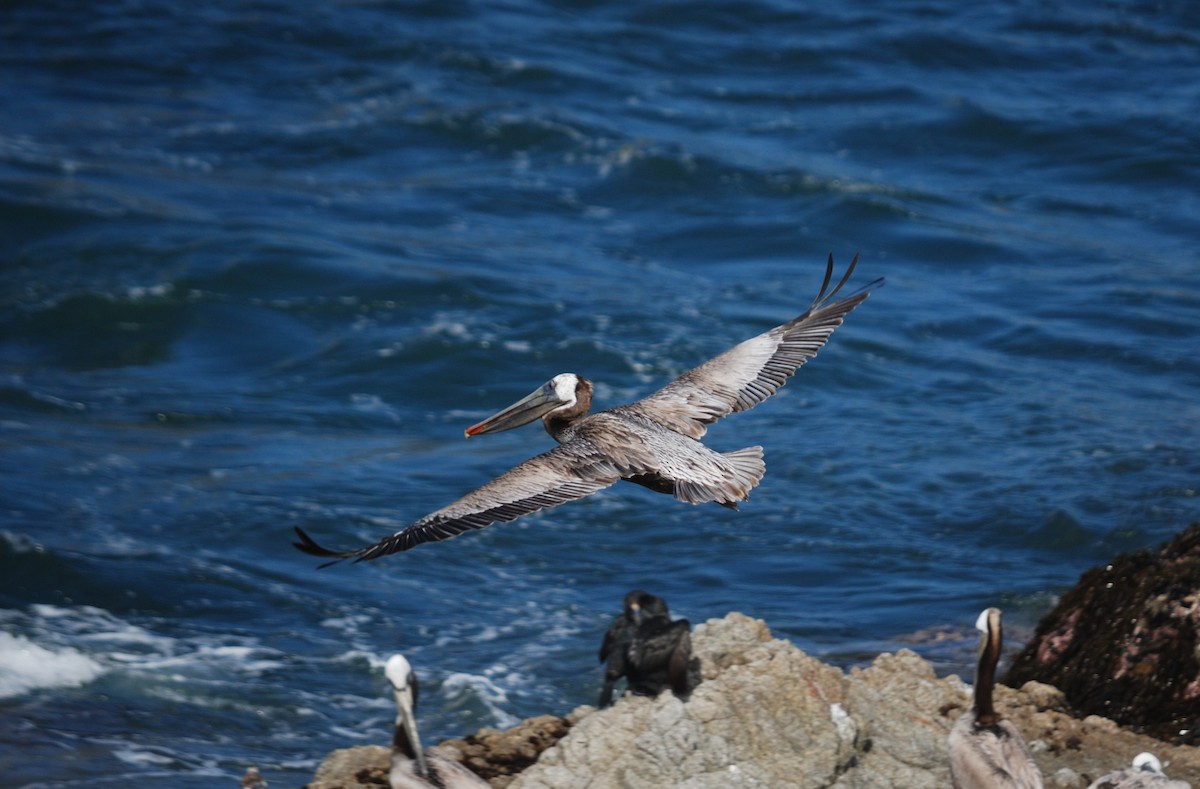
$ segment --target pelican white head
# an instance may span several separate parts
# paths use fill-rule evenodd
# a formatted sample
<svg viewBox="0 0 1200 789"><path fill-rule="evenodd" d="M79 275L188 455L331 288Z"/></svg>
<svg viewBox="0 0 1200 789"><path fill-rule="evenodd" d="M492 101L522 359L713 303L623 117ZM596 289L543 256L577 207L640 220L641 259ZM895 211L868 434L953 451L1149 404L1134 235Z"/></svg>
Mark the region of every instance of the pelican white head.
<svg viewBox="0 0 1200 789"><path fill-rule="evenodd" d="M558 399L563 404L559 407L566 408L575 405L577 398L576 393L579 381L579 377L573 373L562 373L552 377L548 383L553 390Z"/></svg>
<svg viewBox="0 0 1200 789"><path fill-rule="evenodd" d="M1132 762L1133 768L1137 770L1148 771L1160 774L1163 774L1162 764L1153 753L1143 752L1135 756Z"/></svg>
<svg viewBox="0 0 1200 789"><path fill-rule="evenodd" d="M397 691L406 689L410 684L413 671L407 659L401 654L397 653L389 658L385 665L385 674L390 682Z"/></svg>

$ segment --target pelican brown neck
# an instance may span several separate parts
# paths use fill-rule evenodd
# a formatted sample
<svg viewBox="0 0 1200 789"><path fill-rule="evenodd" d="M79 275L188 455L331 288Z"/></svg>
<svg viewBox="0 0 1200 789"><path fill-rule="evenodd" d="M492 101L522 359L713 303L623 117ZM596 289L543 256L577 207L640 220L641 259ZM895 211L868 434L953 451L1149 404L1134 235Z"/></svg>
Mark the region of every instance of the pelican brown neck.
<svg viewBox="0 0 1200 789"><path fill-rule="evenodd" d="M417 761L421 752L419 748L420 743L419 736L415 740L410 735L410 729L405 718L408 717L402 714L397 717L393 733L392 746L394 750L411 760Z"/></svg>
<svg viewBox="0 0 1200 789"><path fill-rule="evenodd" d="M977 626L982 632L974 691L974 705L977 726L992 726L998 721L993 702L993 693L995 681L995 672L1000 655L1002 643L1001 611L996 608L990 608L982 612L977 622Z"/></svg>
<svg viewBox="0 0 1200 789"><path fill-rule="evenodd" d="M561 443L567 438L566 433L571 427L588 414L590 408L592 392L592 383L586 379L578 376L571 375L574 385L574 391L570 402L545 414L542 418L543 424L548 434Z"/></svg>

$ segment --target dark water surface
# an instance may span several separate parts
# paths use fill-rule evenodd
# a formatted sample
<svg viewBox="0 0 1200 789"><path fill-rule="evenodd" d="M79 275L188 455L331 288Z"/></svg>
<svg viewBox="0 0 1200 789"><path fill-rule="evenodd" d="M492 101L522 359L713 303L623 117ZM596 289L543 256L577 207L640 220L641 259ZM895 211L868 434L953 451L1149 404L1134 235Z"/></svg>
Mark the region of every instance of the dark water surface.
<svg viewBox="0 0 1200 789"><path fill-rule="evenodd" d="M981 607L1000 604L1019 634L1085 569L1120 551L1156 545L1197 517L1200 360L1200 12L1194 3L873 3L660 3L104 2L8 2L0 25L0 679L0 786L119 787L150 779L181 787L229 786L252 763L276 786L300 786L330 748L387 740L392 711L380 665L403 650L425 678L420 715L429 741L595 700L595 647L626 589L645 586L694 623L740 609L812 653L848 666L903 645L921 649L944 671L962 671L970 643L943 653L920 633L969 627ZM324 569L289 546L296 524L330 545L352 547L398 528L552 444L538 427L464 442L461 430L563 370L595 379L601 407L640 397L702 360L801 311L816 291L828 252L843 266L860 250L859 281L888 280L776 399L715 426L706 441L722 451L763 443L769 473L741 512L682 505L629 484L544 514L366 565Z"/></svg>

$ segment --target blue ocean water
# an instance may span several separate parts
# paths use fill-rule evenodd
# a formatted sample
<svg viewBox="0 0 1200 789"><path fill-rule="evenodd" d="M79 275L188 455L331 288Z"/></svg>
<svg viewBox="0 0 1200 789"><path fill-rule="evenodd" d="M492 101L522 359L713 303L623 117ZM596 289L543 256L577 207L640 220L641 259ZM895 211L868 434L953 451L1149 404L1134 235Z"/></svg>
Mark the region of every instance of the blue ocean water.
<svg viewBox="0 0 1200 789"><path fill-rule="evenodd" d="M155 778L179 787L229 786L253 763L274 786L301 786L331 748L388 741L392 712L380 666L402 650L424 677L420 718L430 741L594 701L600 678L594 651L625 590L646 587L695 623L739 609L810 652L848 667L904 645L918 648L946 672L964 670L971 645L942 651L936 633L965 631L983 606L1001 605L1019 635L1085 570L1118 552L1157 545L1198 517L1200 386L1200 10L1192 3L811 3L277 2L127 0L89 4L20 0L6 4L0 35L0 619L0 787L116 787ZM538 426L464 442L461 430L565 370L594 379L601 408L641 397L701 361L802 311L818 288L828 252L843 266L861 252L856 281L887 280L776 398L709 430L711 447L766 446L767 477L741 511L686 506L628 484L539 515L372 563L323 569L290 547L294 525L335 547L354 547L397 529L552 444Z"/></svg>

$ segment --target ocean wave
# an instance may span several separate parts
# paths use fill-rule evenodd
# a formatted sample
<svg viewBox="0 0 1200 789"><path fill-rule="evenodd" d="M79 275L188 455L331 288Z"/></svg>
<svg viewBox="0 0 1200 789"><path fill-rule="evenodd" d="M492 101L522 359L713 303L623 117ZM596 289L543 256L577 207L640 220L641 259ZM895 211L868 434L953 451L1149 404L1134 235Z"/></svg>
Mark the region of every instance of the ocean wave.
<svg viewBox="0 0 1200 789"><path fill-rule="evenodd" d="M470 707L480 705L485 709L487 718L494 721L494 726L505 728L513 726L520 722L520 718L506 710L504 706L510 702L508 693L495 683L491 678L477 674L451 673L442 680L441 689L445 697L445 704L452 708Z"/></svg>
<svg viewBox="0 0 1200 789"><path fill-rule="evenodd" d="M230 687L285 667L286 659L280 652L245 636L229 634L198 635L182 638L166 635L93 606L67 606L35 604L24 610L0 610L0 623L14 633L0 633L0 695L18 695L37 688L79 686L103 676L111 683L122 685L137 677L143 692L154 692L155 686L173 686L178 699L201 703L212 690L213 684Z"/></svg>
<svg viewBox="0 0 1200 789"><path fill-rule="evenodd" d="M76 687L84 685L100 676L106 670L99 663L74 648L66 647L51 649L41 646L25 637L0 632L0 698L14 697L40 688Z"/></svg>

